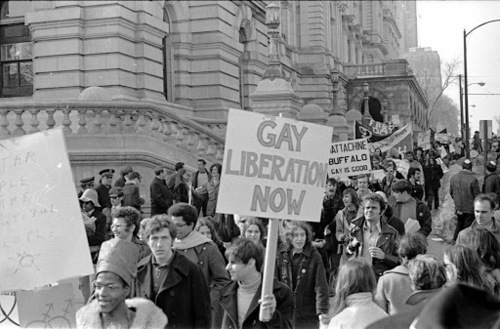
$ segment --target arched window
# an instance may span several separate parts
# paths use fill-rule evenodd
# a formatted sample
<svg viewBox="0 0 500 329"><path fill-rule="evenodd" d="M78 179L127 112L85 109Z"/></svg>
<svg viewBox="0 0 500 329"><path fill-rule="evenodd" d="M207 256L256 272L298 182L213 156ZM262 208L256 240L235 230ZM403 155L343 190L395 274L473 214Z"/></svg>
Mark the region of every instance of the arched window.
<svg viewBox="0 0 500 329"><path fill-rule="evenodd" d="M380 101L377 99L369 96L368 105L370 115L373 119L374 120L378 122L384 122L384 118L382 112L381 113L382 107ZM360 111L363 115L364 113L364 99L361 103L361 107Z"/></svg>
<svg viewBox="0 0 500 329"><path fill-rule="evenodd" d="M171 26L169 26L169 30L167 35L163 37L162 44L162 48L163 52L162 56L163 62L163 91L165 99L170 102L175 102L173 74L173 64L172 66L173 58L172 51L171 30ZM163 10L163 21L170 25L171 22L169 14L166 7Z"/></svg>
<svg viewBox="0 0 500 329"><path fill-rule="evenodd" d="M28 26L24 26L24 19L26 14L33 10L33 2L29 1L1 1L0 14L0 70L1 80L0 97L7 97L29 96L33 94L33 73L32 50L32 41Z"/></svg>

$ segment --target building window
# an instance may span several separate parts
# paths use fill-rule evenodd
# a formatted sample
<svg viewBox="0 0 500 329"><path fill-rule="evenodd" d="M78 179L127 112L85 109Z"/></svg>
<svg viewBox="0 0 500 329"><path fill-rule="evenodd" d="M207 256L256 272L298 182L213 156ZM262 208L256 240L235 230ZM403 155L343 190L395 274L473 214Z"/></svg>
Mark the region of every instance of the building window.
<svg viewBox="0 0 500 329"><path fill-rule="evenodd" d="M1 84L0 93L1 97L6 97L29 96L33 94L33 62L32 50L33 46L28 27L24 25L24 17L33 7L31 1L4 1L1 3L0 16L0 66Z"/></svg>

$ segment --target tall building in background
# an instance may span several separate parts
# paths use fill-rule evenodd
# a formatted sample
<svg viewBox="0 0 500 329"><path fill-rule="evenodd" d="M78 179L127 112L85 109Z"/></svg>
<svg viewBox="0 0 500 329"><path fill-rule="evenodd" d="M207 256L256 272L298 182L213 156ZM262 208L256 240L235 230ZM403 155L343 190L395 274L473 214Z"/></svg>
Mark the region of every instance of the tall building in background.
<svg viewBox="0 0 500 329"><path fill-rule="evenodd" d="M429 102L431 102L439 93L442 87L441 64L440 57L437 51L433 51L430 47L424 47L422 48L410 48L408 52L405 53L401 56L406 59L410 65L421 87Z"/></svg>
<svg viewBox="0 0 500 329"><path fill-rule="evenodd" d="M401 32L400 46L399 49L401 55L409 51L410 48L418 47L418 37L417 14L417 5L416 0L407 0L403 1L397 1L395 6L396 10L396 19Z"/></svg>

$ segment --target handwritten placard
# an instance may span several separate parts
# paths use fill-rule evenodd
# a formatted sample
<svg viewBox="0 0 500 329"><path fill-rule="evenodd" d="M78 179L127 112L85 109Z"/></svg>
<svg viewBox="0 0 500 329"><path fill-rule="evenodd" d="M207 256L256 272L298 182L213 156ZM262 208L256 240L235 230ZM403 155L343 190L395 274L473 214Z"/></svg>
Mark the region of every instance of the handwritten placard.
<svg viewBox="0 0 500 329"><path fill-rule="evenodd" d="M76 315L75 304L72 285L69 283L61 285L27 291L20 291L17 293L18 305L20 324L22 328L65 328L67 329L76 328Z"/></svg>
<svg viewBox="0 0 500 329"><path fill-rule="evenodd" d="M30 289L52 283L66 278L94 273L90 254L67 153L62 130L58 129L0 141L0 291L9 291L21 289Z"/></svg>
<svg viewBox="0 0 500 329"><path fill-rule="evenodd" d="M239 110L229 110L225 150L217 207L217 213L236 213L244 215L272 218L284 218L298 220L319 221L328 170L328 158L333 128L296 120Z"/></svg>
<svg viewBox="0 0 500 329"><path fill-rule="evenodd" d="M371 165L369 149L369 144L367 139L357 139L355 140L332 143L330 148L329 167L329 176L343 178L353 175L356 176L362 174L369 174L371 171Z"/></svg>

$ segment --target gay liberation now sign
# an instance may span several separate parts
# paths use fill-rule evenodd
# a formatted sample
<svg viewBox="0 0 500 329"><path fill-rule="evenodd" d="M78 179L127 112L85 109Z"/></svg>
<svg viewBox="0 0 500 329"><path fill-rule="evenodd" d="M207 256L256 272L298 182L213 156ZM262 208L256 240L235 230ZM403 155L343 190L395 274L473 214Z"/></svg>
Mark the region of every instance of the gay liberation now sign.
<svg viewBox="0 0 500 329"><path fill-rule="evenodd" d="M0 141L0 291L26 290L45 285L70 277L87 275L94 272L87 240L65 144L62 129L58 129Z"/></svg>
<svg viewBox="0 0 500 329"><path fill-rule="evenodd" d="M328 171L328 163L329 149L331 145L332 127L324 126L291 119L232 109L229 112L223 165L216 212L284 219L319 221L322 203Z"/></svg>
<svg viewBox="0 0 500 329"><path fill-rule="evenodd" d="M362 174L369 174L371 171L371 166L368 139L356 139L358 140L344 141L345 142L332 143L330 149L330 155L328 163L329 165L329 177L338 177L345 178L349 176L356 176Z"/></svg>

